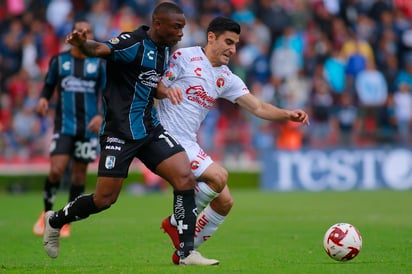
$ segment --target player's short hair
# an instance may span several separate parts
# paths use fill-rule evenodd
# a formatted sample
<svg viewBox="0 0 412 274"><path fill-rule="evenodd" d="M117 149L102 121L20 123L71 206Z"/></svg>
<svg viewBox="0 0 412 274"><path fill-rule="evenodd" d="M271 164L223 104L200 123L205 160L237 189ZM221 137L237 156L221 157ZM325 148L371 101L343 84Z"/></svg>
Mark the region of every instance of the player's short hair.
<svg viewBox="0 0 412 274"><path fill-rule="evenodd" d="M76 30L75 29L76 24L81 23L86 23L91 25L91 24L87 19L83 18L77 18L73 23L72 27L72 31Z"/></svg>
<svg viewBox="0 0 412 274"><path fill-rule="evenodd" d="M207 30L207 34L208 32L212 32L217 36L218 36L224 32L227 31L233 32L237 34L240 34L241 30L241 28L239 24L233 20L227 17L219 16L215 18L209 23Z"/></svg>
<svg viewBox="0 0 412 274"><path fill-rule="evenodd" d="M172 13L183 14L183 11L179 6L172 2L161 2L161 3L157 5L153 11L152 16L152 19L154 19L153 17L163 15L168 13Z"/></svg>

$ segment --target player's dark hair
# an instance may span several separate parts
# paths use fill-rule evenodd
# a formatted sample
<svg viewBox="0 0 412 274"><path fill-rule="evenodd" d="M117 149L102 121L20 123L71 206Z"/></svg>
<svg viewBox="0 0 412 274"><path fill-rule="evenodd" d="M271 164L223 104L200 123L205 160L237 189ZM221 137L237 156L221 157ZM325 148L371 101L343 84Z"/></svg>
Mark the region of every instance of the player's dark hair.
<svg viewBox="0 0 412 274"><path fill-rule="evenodd" d="M83 18L77 18L73 23L72 27L72 31L76 30L75 29L76 24L81 23L86 23L90 24L90 23L87 19Z"/></svg>
<svg viewBox="0 0 412 274"><path fill-rule="evenodd" d="M233 20L229 18L221 16L219 16L215 18L209 23L207 30L207 34L209 32L213 32L217 37L224 32L227 31L233 32L237 34L240 34L241 30L241 28L239 24Z"/></svg>
<svg viewBox="0 0 412 274"><path fill-rule="evenodd" d="M179 6L172 2L161 2L163 3L158 4L153 11L152 15L152 19L154 19L153 17L169 13L172 13L183 14L183 11Z"/></svg>

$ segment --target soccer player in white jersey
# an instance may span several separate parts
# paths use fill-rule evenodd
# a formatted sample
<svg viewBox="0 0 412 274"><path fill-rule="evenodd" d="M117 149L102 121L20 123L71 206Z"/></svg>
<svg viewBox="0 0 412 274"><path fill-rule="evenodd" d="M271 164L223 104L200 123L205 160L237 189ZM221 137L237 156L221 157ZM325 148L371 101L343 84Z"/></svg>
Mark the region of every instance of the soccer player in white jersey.
<svg viewBox="0 0 412 274"><path fill-rule="evenodd" d="M245 109L260 118L272 121L290 120L308 125L309 121L308 115L302 110L289 110L281 109L260 100L250 93L244 82L227 67L231 57L236 53L236 46L239 42L240 30L239 24L228 18L222 17L216 17L209 25L207 31L207 45L203 48L198 46L178 49L172 55L169 62L169 67L159 83L156 98L161 99L158 103L158 114L162 124L181 144L185 148L191 162L191 168L198 181L195 191L195 199L199 215L197 219L195 243L196 249L211 236L224 221L232 206L233 200L227 185L228 173L224 168L212 160L202 149L197 142L197 133L202 122L219 97L238 104ZM173 215L163 219L161 227L170 236L176 249L179 250L179 239L178 234L183 228L177 224ZM179 256L175 252L172 257L173 263L178 263Z"/></svg>

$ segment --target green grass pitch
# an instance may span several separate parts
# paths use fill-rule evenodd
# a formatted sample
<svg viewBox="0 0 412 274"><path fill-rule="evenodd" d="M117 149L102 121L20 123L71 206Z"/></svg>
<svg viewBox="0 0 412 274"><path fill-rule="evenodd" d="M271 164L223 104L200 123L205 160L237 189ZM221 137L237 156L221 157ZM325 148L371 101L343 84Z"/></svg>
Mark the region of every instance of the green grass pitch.
<svg viewBox="0 0 412 274"><path fill-rule="evenodd" d="M204 256L220 259L221 265L209 267L189 266L174 266L170 259L173 249L170 240L159 228L161 220L172 211L172 192L134 196L125 192L121 193L118 202L110 209L80 222L72 223L72 237L61 240L60 254L57 259L49 259L43 250L42 239L32 234L32 227L42 207L41 192L34 192L18 195L0 194L0 273L198 273L309 273L383 273L412 273L412 200L410 191L379 191L266 193L255 190L233 190L235 205L230 215L214 236L199 249ZM343 263L334 261L327 256L322 246L323 235L329 226L338 222L349 222L356 226L363 236L363 249L354 260ZM59 192L56 207L62 207L67 198L67 193Z"/></svg>

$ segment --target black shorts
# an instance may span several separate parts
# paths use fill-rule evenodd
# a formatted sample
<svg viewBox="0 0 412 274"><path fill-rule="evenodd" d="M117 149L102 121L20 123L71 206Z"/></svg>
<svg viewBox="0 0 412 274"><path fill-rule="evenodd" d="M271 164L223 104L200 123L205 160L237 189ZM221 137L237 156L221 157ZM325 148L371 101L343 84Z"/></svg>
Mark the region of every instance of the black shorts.
<svg viewBox="0 0 412 274"><path fill-rule="evenodd" d="M53 138L50 145L50 155L57 155L61 154L66 155L70 155L75 161L80 162L87 163L94 162L97 156L98 141L97 137L93 138L88 138L76 136L67 135L58 133L54 133Z"/></svg>
<svg viewBox="0 0 412 274"><path fill-rule="evenodd" d="M98 176L124 178L128 177L128 171L131 163L134 158L140 159L150 170L154 172L157 166L164 160L180 152L184 151L184 149L160 124L155 130L146 137L139 140L126 140L112 136L100 136L101 151L98 170Z"/></svg>

